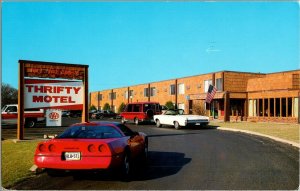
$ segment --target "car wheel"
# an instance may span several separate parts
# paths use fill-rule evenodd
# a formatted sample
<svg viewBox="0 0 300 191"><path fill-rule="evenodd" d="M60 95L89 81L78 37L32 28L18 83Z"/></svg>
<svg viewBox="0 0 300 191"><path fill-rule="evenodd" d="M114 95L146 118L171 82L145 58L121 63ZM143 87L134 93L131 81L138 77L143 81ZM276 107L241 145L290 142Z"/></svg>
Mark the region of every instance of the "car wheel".
<svg viewBox="0 0 300 191"><path fill-rule="evenodd" d="M134 121L135 125L138 125L139 123L139 122L138 118L135 118Z"/></svg>
<svg viewBox="0 0 300 191"><path fill-rule="evenodd" d="M126 181L129 181L130 180L131 172L131 168L130 155L127 153L129 152L125 153L122 166L121 168L122 168L121 170L122 174L122 179Z"/></svg>
<svg viewBox="0 0 300 191"><path fill-rule="evenodd" d="M175 120L174 125L175 129L180 129L180 126L178 122L176 121Z"/></svg>
<svg viewBox="0 0 300 191"><path fill-rule="evenodd" d="M121 123L124 124L126 123L125 118L123 116L121 119Z"/></svg>
<svg viewBox="0 0 300 191"><path fill-rule="evenodd" d="M145 137L145 141L144 152L144 160L147 161L148 155L148 137Z"/></svg>
<svg viewBox="0 0 300 191"><path fill-rule="evenodd" d="M31 119L27 119L25 123L25 126L31 128L35 127L36 123L35 120Z"/></svg>
<svg viewBox="0 0 300 191"><path fill-rule="evenodd" d="M156 120L156 125L158 128L162 127L162 126L159 119Z"/></svg>

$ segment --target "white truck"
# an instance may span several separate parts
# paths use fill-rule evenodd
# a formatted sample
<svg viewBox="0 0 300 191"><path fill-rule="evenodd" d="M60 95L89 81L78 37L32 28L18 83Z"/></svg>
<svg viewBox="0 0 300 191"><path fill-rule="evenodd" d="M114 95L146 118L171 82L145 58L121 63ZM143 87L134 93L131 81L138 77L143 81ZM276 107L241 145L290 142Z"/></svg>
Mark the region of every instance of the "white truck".
<svg viewBox="0 0 300 191"><path fill-rule="evenodd" d="M10 105L6 105L2 108L1 117L1 124L4 125L8 125L17 124L18 116L18 105L16 104L8 104ZM24 112L25 127L35 127L37 122L40 122L45 120L45 116L44 111L43 109L25 109Z"/></svg>

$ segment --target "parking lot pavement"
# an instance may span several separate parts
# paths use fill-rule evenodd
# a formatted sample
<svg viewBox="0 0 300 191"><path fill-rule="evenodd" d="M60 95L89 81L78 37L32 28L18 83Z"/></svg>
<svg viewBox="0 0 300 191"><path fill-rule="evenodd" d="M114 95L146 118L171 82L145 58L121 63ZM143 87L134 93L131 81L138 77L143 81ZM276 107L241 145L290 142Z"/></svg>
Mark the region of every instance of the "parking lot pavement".
<svg viewBox="0 0 300 191"><path fill-rule="evenodd" d="M282 190L297 189L299 185L299 150L290 146L276 142L270 139L236 132L220 131L214 127L202 128L187 128L176 130L172 127L168 127L156 128L154 124L145 124L141 125L127 124L132 130L144 132L149 136L149 149L147 167L142 170L137 170L130 182L122 182L119 178L108 172L89 173L75 178L70 174L60 177L50 177L43 173L18 184L10 189L65 189L72 190L111 189L136 190L141 189L146 190L151 189L162 190L167 189L171 190L210 189L239 189L259 190L264 189L274 190L278 189ZM35 130L41 134L45 131L63 130L61 128L46 128L26 129L27 133ZM68 119L70 124L75 119Z"/></svg>

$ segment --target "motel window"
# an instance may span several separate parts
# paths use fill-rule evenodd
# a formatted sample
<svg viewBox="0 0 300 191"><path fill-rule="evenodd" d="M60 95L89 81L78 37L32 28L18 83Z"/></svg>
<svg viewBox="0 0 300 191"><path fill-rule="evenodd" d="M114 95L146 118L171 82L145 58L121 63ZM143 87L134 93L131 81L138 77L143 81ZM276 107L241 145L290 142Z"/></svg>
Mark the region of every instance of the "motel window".
<svg viewBox="0 0 300 191"><path fill-rule="evenodd" d="M258 116L263 116L263 103L262 99L258 99Z"/></svg>
<svg viewBox="0 0 300 191"><path fill-rule="evenodd" d="M112 92L114 93L109 93L109 98L112 100L116 99L116 92Z"/></svg>
<svg viewBox="0 0 300 191"><path fill-rule="evenodd" d="M248 103L248 111L249 117L252 117L253 115L253 100L250 99Z"/></svg>
<svg viewBox="0 0 300 191"><path fill-rule="evenodd" d="M175 84L171 84L173 85L170 85L170 95L175 95Z"/></svg>
<svg viewBox="0 0 300 191"><path fill-rule="evenodd" d="M185 93L184 84L182 83L180 84L178 84L178 94L184 94Z"/></svg>
<svg viewBox="0 0 300 191"><path fill-rule="evenodd" d="M144 88L144 97L149 97L149 89L148 88Z"/></svg>
<svg viewBox="0 0 300 191"><path fill-rule="evenodd" d="M275 101L276 115L276 117L280 117L280 98L276 98Z"/></svg>
<svg viewBox="0 0 300 191"><path fill-rule="evenodd" d="M102 94L98 94L98 101L101 101L102 99Z"/></svg>
<svg viewBox="0 0 300 191"><path fill-rule="evenodd" d="M293 112L293 114L294 112L293 117L300 117L298 115L299 109L298 105L299 106L298 104L299 100L298 98L294 98Z"/></svg>
<svg viewBox="0 0 300 191"><path fill-rule="evenodd" d="M223 78L220 78L216 79L216 87L218 91L223 91Z"/></svg>
<svg viewBox="0 0 300 191"><path fill-rule="evenodd" d="M212 85L212 80L211 79L209 80L205 80L204 83L204 92L206 93L208 91L209 85Z"/></svg>
<svg viewBox="0 0 300 191"><path fill-rule="evenodd" d="M156 88L155 87L151 87L150 90L150 95L151 97L156 95Z"/></svg>
<svg viewBox="0 0 300 191"><path fill-rule="evenodd" d="M287 113L287 117L292 117L292 98L290 97L291 98L287 98L288 103L287 104L288 108Z"/></svg>
<svg viewBox="0 0 300 191"><path fill-rule="evenodd" d="M282 104L281 113L282 117L287 117L286 114L286 110L287 112L286 107L287 103L286 102L286 98L281 98L282 102L281 100Z"/></svg>
<svg viewBox="0 0 300 191"><path fill-rule="evenodd" d="M270 98L270 102L269 109L270 107L269 113L270 111L270 117L274 117L274 98Z"/></svg>
<svg viewBox="0 0 300 191"><path fill-rule="evenodd" d="M264 111L264 116L267 117L269 113L268 100L269 99L264 99L264 109L263 107Z"/></svg>
<svg viewBox="0 0 300 191"><path fill-rule="evenodd" d="M126 100L127 98L128 100L129 95L128 97L128 91L125 91L124 95Z"/></svg>
<svg viewBox="0 0 300 191"><path fill-rule="evenodd" d="M129 90L129 97L132 98L133 98L133 94L134 94L133 90Z"/></svg>

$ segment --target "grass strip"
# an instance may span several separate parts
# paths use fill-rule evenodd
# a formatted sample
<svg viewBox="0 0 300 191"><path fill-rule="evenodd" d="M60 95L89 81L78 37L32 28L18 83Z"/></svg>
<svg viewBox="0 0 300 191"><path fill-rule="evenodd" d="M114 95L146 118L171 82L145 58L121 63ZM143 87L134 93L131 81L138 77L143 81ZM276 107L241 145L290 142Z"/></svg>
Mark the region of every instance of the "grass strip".
<svg viewBox="0 0 300 191"><path fill-rule="evenodd" d="M211 120L210 125L223 127L236 129L245 130L251 131L268 135L272 136L291 141L298 143L299 143L299 135L300 125L298 124L285 124L281 123L261 122L220 122L212 121Z"/></svg>
<svg viewBox="0 0 300 191"><path fill-rule="evenodd" d="M15 143L13 141L9 140L4 140L6 141L1 141L2 147L2 174L1 172L2 176L1 175L2 181L2 187L7 188L16 183L31 176L33 176L33 172L28 171L34 162L33 161L34 154L37 144L40 141L27 141Z"/></svg>

